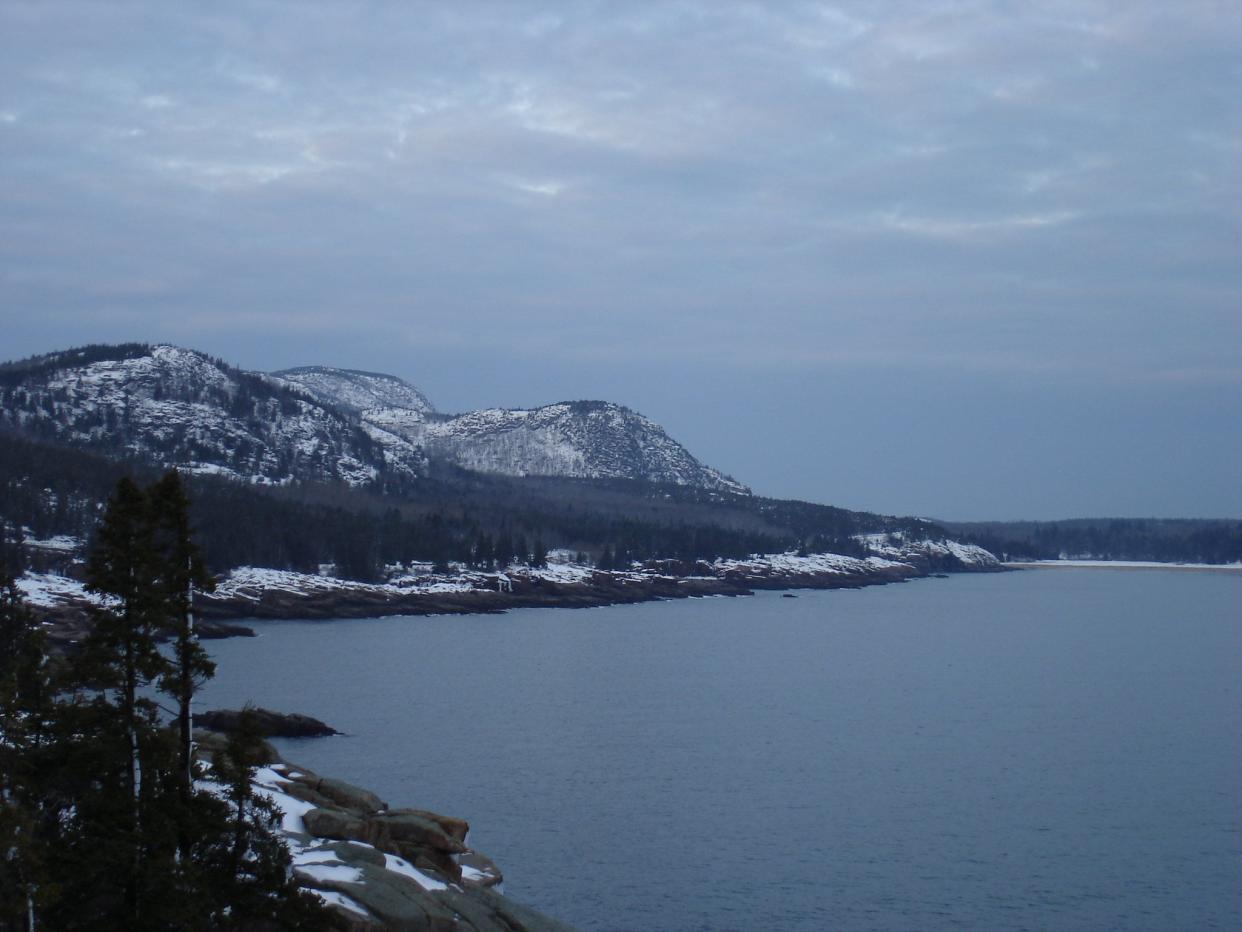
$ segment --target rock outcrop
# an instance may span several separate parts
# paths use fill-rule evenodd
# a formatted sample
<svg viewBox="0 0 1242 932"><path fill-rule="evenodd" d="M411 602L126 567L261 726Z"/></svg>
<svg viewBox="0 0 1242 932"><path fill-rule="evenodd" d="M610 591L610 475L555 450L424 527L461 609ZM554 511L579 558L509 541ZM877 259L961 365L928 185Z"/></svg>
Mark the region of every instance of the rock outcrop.
<svg viewBox="0 0 1242 932"><path fill-rule="evenodd" d="M251 716L250 726L258 734L264 737L323 737L341 734L322 721L306 715L295 713L282 713L262 708L253 708L246 710L214 710L197 713L196 719L200 726L215 732L230 733L240 730L243 715L247 713Z"/></svg>
<svg viewBox="0 0 1242 932"><path fill-rule="evenodd" d="M394 809L370 791L336 779L322 777L281 759L270 746L263 746L268 763L254 774L255 791L271 799L283 811L282 830L293 860L293 871L300 885L323 900L353 931L366 932L383 929L425 932L569 932L570 927L501 896L495 889L503 878L493 861L467 847L468 822L413 807ZM196 731L201 756L209 760L223 745L224 737L212 732Z"/></svg>

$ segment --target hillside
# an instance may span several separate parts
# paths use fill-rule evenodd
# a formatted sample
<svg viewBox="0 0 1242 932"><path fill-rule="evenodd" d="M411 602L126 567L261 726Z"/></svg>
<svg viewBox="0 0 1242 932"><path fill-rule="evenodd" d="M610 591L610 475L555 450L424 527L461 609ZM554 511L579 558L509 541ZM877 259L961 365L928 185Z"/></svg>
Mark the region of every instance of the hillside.
<svg viewBox="0 0 1242 932"><path fill-rule="evenodd" d="M623 406L604 401L561 402L532 409L493 408L456 415L438 414L422 392L394 376L319 366L276 371L273 377L307 392L319 402L352 413L381 432L395 434L426 451L430 457L474 471L509 476L537 476L596 479L626 479L696 487L734 494L749 494L747 487L700 462L653 421Z"/></svg>
<svg viewBox="0 0 1242 932"><path fill-rule="evenodd" d="M371 484L385 474L414 478L426 471L425 456L413 443L348 417L344 412L268 376L241 370L199 352L174 347L132 344L55 353L0 367L0 426L18 434L180 468L189 474L216 474L263 484L306 480L337 481L352 485Z"/></svg>
<svg viewBox="0 0 1242 932"><path fill-rule="evenodd" d="M455 416L437 414L423 392L395 376L320 366L290 369L271 375L244 371L200 352L167 345L127 344L79 348L0 365L0 430L179 468L191 474L217 474L261 484L319 481L359 486L400 485L428 474L430 459L480 472L516 476L631 479L746 494L746 487L701 463L650 419L608 402L565 402L529 411L494 409Z"/></svg>

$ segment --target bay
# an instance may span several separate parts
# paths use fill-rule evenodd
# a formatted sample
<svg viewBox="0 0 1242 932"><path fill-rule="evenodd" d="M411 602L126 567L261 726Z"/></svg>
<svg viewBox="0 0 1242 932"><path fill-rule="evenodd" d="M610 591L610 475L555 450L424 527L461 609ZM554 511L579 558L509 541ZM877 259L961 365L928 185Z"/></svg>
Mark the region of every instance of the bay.
<svg viewBox="0 0 1242 932"><path fill-rule="evenodd" d="M868 589L669 602L585 610L522 610L503 615L254 623L261 637L212 643L220 672L205 691L201 707L235 707L246 701L323 718L347 737L277 742L282 754L314 770L370 787L393 804L429 808L472 821L471 845L495 858L506 873L506 894L584 929L1233 928L1242 902L1242 574L1066 571L964 576Z"/></svg>

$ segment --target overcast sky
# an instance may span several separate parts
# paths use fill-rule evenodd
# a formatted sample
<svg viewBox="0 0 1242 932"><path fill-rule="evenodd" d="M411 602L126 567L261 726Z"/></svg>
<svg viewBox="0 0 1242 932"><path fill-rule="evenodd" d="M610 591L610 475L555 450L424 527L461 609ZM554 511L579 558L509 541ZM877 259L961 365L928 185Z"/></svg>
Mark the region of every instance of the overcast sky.
<svg viewBox="0 0 1242 932"><path fill-rule="evenodd" d="M701 458L766 493L869 509L952 518L1185 515L1242 517L1242 13L1237 0L1092 2L680 3L0 2L0 357L13 358L93 341L174 341L258 370L314 363L393 372L423 388L442 411L605 397L652 416Z"/></svg>

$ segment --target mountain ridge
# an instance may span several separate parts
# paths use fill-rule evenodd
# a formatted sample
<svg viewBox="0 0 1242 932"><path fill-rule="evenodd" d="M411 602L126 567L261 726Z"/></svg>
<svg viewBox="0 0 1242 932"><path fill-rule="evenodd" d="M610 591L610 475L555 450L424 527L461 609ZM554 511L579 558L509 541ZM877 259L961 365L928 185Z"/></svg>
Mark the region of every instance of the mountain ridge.
<svg viewBox="0 0 1242 932"><path fill-rule="evenodd" d="M704 488L730 494L749 494L749 488L701 462L649 418L608 401L560 402L533 409L487 409L455 415L440 415L422 391L399 376L316 364L268 373L246 371L200 351L164 344L128 344L84 346L0 364L0 426L22 434L121 455L139 456L192 472L213 473L268 485L307 480L366 485L391 479L412 480L428 475L431 458L477 472L593 479L630 479Z"/></svg>

